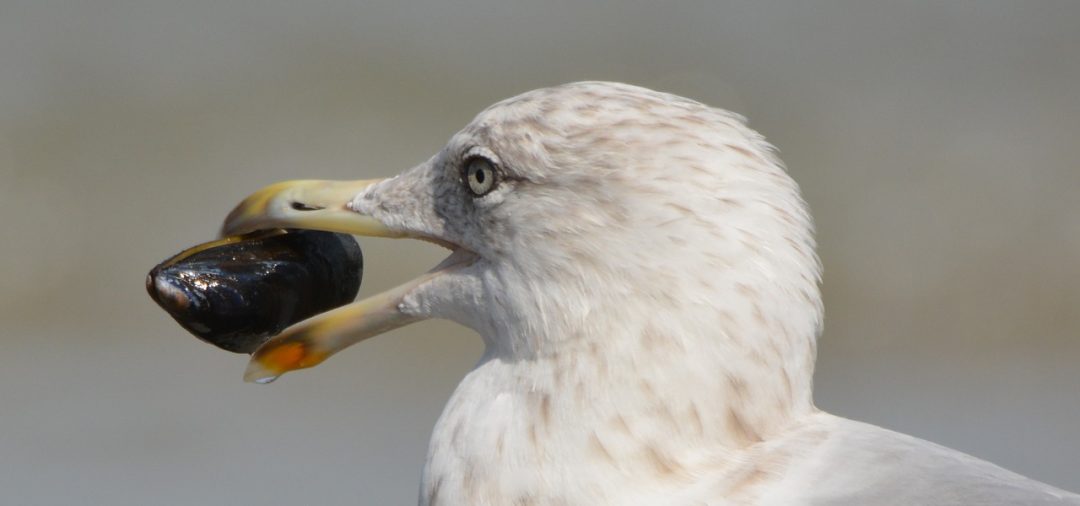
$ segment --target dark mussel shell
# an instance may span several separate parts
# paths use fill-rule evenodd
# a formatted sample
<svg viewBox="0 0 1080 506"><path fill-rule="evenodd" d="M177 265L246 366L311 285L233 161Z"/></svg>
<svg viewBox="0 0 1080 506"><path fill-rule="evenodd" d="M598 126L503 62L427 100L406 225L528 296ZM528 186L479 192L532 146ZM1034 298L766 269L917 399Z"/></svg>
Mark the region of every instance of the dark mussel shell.
<svg viewBox="0 0 1080 506"><path fill-rule="evenodd" d="M199 338L226 350L241 353L249 353L293 323L351 302L356 296L361 282L363 267L362 251L356 241L349 235L317 231L276 229L228 238L190 248L156 266L147 277L147 289L151 297L183 327Z"/></svg>

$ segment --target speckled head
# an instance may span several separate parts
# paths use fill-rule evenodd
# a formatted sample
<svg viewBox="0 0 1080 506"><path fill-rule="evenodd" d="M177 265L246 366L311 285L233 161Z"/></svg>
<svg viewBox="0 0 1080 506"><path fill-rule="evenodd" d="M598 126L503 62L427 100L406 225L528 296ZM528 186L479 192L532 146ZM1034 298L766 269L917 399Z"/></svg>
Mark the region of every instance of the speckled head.
<svg viewBox="0 0 1080 506"><path fill-rule="evenodd" d="M650 328L681 346L699 349L702 360L719 361L736 354L787 372L789 396L808 406L815 341L822 316L811 222L797 187L761 136L746 127L740 116L680 97L619 83L581 82L533 91L498 103L483 111L431 159L390 179L344 183L304 181L280 184L255 194L232 212L223 229L230 233L274 226L312 228L365 235L418 238L442 244L455 252L435 270L396 289L293 328L255 353L248 379L280 374L293 367L260 362L276 346L301 340L324 357L356 341L418 319L435 317L453 320L477 330L488 344L488 355L515 360L550 355L589 340L601 348L618 348L630 328L636 336Z"/></svg>

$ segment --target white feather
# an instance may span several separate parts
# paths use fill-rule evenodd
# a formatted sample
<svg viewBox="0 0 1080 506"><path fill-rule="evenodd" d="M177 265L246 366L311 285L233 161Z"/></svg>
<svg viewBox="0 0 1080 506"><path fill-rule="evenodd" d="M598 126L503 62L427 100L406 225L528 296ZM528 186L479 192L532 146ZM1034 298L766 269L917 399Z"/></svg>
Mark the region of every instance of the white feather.
<svg viewBox="0 0 1080 506"><path fill-rule="evenodd" d="M811 388L816 342L823 318L812 224L797 187L761 136L746 127L739 116L679 97L621 84L586 82L533 91L487 108L429 161L358 196L351 206L396 228L448 240L481 256L475 265L435 279L408 296L403 307L416 315L451 319L479 331L488 346L482 360L460 383L433 431L420 497L421 506L516 505L1080 504L1080 498L931 443L819 412L813 405ZM504 172L503 182L489 194L475 199L463 192L459 169L464 158L479 149Z"/></svg>

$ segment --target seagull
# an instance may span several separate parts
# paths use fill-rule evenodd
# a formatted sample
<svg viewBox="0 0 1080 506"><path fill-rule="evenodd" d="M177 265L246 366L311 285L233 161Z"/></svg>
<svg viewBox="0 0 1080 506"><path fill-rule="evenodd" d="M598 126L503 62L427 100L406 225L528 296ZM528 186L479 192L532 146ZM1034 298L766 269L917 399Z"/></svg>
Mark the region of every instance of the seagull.
<svg viewBox="0 0 1080 506"><path fill-rule="evenodd" d="M266 383L294 369L312 367L348 345L428 317L451 320L478 332L486 345L481 360L460 382L433 429L419 493L420 506L736 505L1080 505L1080 496L1024 477L952 449L816 409L812 397L812 376L823 319L821 273L808 206L771 146L738 115L682 97L621 83L577 82L528 92L489 106L427 161L388 179L343 182L307 180L278 183L253 193L231 212L222 228L225 235L277 227L314 229L366 236L416 238L444 246L453 252L433 270L395 288L298 323L264 344L252 356L244 379Z"/></svg>

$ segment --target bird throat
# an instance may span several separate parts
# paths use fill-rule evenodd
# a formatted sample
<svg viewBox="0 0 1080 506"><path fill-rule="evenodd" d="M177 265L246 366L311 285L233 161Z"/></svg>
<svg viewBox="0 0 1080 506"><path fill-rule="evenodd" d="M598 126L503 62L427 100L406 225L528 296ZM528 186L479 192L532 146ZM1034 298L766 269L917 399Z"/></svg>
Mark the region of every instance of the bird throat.
<svg viewBox="0 0 1080 506"><path fill-rule="evenodd" d="M764 441L790 424L792 419L813 409L809 399L809 372L798 371L778 358L769 361L769 344L744 344L770 341L765 335L743 335L736 345L724 331L693 326L665 327L655 322L695 320L627 318L603 331L595 328L558 340L559 348L524 357L501 355L490 348L481 363L460 383L434 430L430 447L421 504L439 504L439 496L454 495L451 504L513 504L514 498L549 493L543 483L579 484L583 487L605 477L594 475L602 469L625 479L653 480L659 477L676 483L691 476L682 472L708 462L720 466L737 461L739 453ZM536 504L567 502L568 497L547 497ZM470 479L460 477L465 468Z"/></svg>

